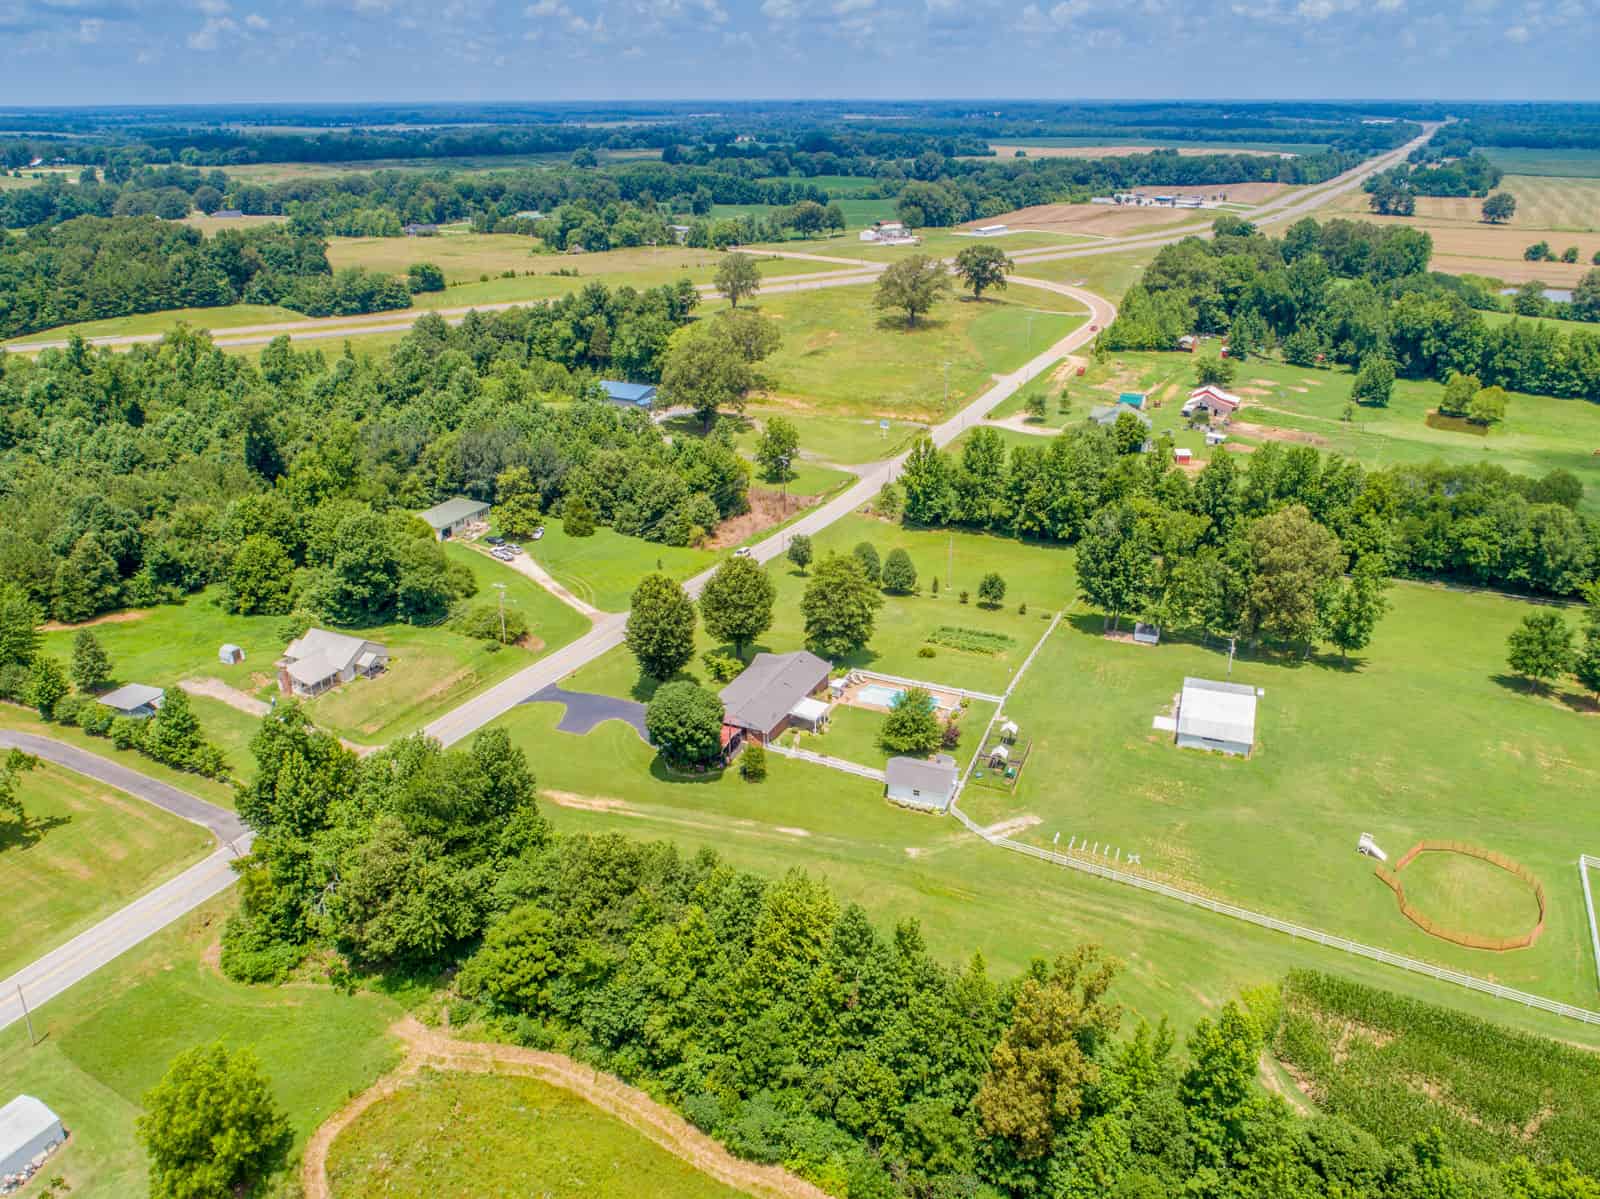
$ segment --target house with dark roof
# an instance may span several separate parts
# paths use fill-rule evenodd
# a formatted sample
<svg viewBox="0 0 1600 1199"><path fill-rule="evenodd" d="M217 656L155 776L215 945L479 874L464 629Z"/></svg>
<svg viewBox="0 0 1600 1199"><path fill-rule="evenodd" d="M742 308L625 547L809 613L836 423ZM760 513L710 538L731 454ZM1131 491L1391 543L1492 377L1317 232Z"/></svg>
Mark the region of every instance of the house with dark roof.
<svg viewBox="0 0 1600 1199"><path fill-rule="evenodd" d="M784 654L758 653L747 668L719 693L724 706L723 744L725 753L734 754L746 738L765 745L791 727L802 727L816 732L825 726L830 706L827 701L830 663L805 650Z"/></svg>

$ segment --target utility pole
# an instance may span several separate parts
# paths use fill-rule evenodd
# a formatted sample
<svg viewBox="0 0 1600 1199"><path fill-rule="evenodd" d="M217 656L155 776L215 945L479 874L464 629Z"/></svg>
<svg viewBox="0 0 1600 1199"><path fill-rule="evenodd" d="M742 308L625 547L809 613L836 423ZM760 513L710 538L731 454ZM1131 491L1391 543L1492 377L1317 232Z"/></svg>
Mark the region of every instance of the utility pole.
<svg viewBox="0 0 1600 1199"><path fill-rule="evenodd" d="M20 983L17 987L18 1000L25 1018L31 1046L35 1046L37 1042L31 1021L31 1017Z"/></svg>
<svg viewBox="0 0 1600 1199"><path fill-rule="evenodd" d="M505 596L506 584L498 582L493 583L499 594L498 604L501 636L500 640L503 645L506 641L505 602Z"/></svg>

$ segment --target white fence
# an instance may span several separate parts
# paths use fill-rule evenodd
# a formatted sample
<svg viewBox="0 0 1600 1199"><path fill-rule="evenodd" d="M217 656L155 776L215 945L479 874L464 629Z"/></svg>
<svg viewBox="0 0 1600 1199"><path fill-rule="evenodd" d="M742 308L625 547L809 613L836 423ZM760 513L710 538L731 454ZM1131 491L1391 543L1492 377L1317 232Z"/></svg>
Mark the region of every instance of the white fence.
<svg viewBox="0 0 1600 1199"><path fill-rule="evenodd" d="M964 826L992 844L1051 863L1159 895L1287 935L1472 990L1591 1025L1600 1025L1600 1013L1493 983L1465 973L1430 964L1188 892L1120 870L990 834L953 805L951 809ZM1590 863L1600 867L1600 859L1590 859Z"/></svg>
<svg viewBox="0 0 1600 1199"><path fill-rule="evenodd" d="M1002 702L1002 696L944 684L906 678L864 668L855 668L849 672L851 676L856 676L862 679L883 681L905 687L917 687L927 690L940 691L986 702L998 703Z"/></svg>
<svg viewBox="0 0 1600 1199"><path fill-rule="evenodd" d="M769 751L791 759L808 762L855 775L881 783L886 783L886 776L884 771L804 749L787 747L773 743L766 746Z"/></svg>
<svg viewBox="0 0 1600 1199"><path fill-rule="evenodd" d="M1579 861L1580 876L1591 934L1591 941L1595 958L1597 979L1600 979L1600 927L1597 927L1596 913L1588 871L1590 867L1600 868L1600 859L1581 853Z"/></svg>

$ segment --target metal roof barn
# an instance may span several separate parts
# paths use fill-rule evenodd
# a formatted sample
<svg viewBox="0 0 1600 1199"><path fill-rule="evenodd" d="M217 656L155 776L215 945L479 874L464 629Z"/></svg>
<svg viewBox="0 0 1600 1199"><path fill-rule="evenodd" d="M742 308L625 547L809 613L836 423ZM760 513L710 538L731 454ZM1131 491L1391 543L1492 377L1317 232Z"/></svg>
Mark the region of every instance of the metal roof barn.
<svg viewBox="0 0 1600 1199"><path fill-rule="evenodd" d="M1180 698L1176 738L1178 746L1212 750L1239 755L1248 755L1253 745L1257 702L1257 691L1251 686L1187 677L1184 682Z"/></svg>

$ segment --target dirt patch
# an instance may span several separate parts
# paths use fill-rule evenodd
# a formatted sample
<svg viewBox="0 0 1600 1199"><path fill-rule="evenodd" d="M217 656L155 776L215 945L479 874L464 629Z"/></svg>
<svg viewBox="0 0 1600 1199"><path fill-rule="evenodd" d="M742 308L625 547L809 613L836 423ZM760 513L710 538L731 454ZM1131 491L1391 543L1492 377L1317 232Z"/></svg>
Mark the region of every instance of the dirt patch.
<svg viewBox="0 0 1600 1199"><path fill-rule="evenodd" d="M1273 1065L1276 1060L1264 1049L1258 1059L1258 1079L1265 1089L1282 1097L1297 1114L1303 1116L1311 1116L1312 1110L1297 1091L1284 1085Z"/></svg>
<svg viewBox="0 0 1600 1199"><path fill-rule="evenodd" d="M1284 429L1257 425L1246 422L1234 421L1231 426L1232 432L1237 435L1257 438L1264 440L1324 447L1330 444L1327 439L1315 434L1301 430Z"/></svg>
<svg viewBox="0 0 1600 1199"><path fill-rule="evenodd" d="M1007 837L1042 823L1041 817L1030 814L1025 814L989 826L983 830L985 835L993 837Z"/></svg>
<svg viewBox="0 0 1600 1199"><path fill-rule="evenodd" d="M1461 417L1443 415L1434 410L1429 410L1425 417L1425 423L1428 427L1445 431L1464 433L1482 437L1487 435L1488 427L1484 425L1475 425Z"/></svg>
<svg viewBox="0 0 1600 1199"><path fill-rule="evenodd" d="M265 716L270 710L269 704L216 679L202 677L182 680L178 686L188 694L211 698L252 716Z"/></svg>
<svg viewBox="0 0 1600 1199"><path fill-rule="evenodd" d="M130 623L144 619L149 614L143 610L129 610L105 614L80 623L68 623L57 621L49 621L39 626L43 631L52 632L87 628L100 625Z"/></svg>
<svg viewBox="0 0 1600 1199"><path fill-rule="evenodd" d="M816 502L817 497L784 496L783 492L751 487L748 492L750 511L724 520L704 543L705 547L716 550L734 546L767 529L775 527Z"/></svg>
<svg viewBox="0 0 1600 1199"><path fill-rule="evenodd" d="M540 792L540 796L559 806L579 810L599 812L611 812L626 809L628 805L622 799L596 796L586 796L566 791L545 789Z"/></svg>
<svg viewBox="0 0 1600 1199"><path fill-rule="evenodd" d="M1237 393L1244 396L1254 397L1258 398L1268 396L1272 394L1270 390L1265 388L1254 386L1236 388Z"/></svg>
<svg viewBox="0 0 1600 1199"><path fill-rule="evenodd" d="M373 1105L404 1087L423 1068L479 1073L507 1073L531 1077L573 1093L718 1182L764 1199L828 1199L824 1191L780 1168L743 1161L644 1092L564 1056L513 1046L464 1041L425 1027L409 1016L389 1029L406 1045L406 1058L398 1068L340 1110L314 1132L303 1151L301 1181L307 1199L332 1199L326 1170L328 1154L337 1136Z"/></svg>
<svg viewBox="0 0 1600 1199"><path fill-rule="evenodd" d="M799 828L780 826L774 826L777 832L787 835L801 838L810 837L811 833L807 830Z"/></svg>

